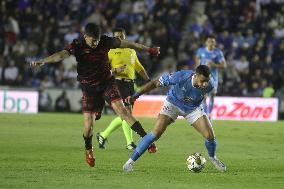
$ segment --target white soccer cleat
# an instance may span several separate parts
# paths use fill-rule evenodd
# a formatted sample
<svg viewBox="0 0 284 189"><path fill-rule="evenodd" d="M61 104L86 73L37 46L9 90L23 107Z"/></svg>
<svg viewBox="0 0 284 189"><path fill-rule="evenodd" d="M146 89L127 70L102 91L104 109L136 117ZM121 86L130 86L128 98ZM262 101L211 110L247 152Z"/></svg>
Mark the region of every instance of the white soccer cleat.
<svg viewBox="0 0 284 189"><path fill-rule="evenodd" d="M214 165L216 169L222 172L225 172L226 171L226 167L225 164L218 159L217 159L216 155L215 157L209 157L209 159L213 165Z"/></svg>
<svg viewBox="0 0 284 189"><path fill-rule="evenodd" d="M125 172L129 172L133 171L133 166L134 162L131 163L127 162L123 165L123 169Z"/></svg>

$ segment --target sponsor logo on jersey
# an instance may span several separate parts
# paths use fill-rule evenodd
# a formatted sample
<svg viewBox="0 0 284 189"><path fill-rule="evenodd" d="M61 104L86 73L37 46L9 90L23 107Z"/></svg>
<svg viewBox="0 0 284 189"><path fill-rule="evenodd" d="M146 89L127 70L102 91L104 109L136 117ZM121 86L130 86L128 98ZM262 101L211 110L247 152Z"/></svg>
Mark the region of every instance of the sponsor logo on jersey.
<svg viewBox="0 0 284 189"><path fill-rule="evenodd" d="M183 98L183 101L186 103L191 103L189 102L193 101L193 97L187 96Z"/></svg>

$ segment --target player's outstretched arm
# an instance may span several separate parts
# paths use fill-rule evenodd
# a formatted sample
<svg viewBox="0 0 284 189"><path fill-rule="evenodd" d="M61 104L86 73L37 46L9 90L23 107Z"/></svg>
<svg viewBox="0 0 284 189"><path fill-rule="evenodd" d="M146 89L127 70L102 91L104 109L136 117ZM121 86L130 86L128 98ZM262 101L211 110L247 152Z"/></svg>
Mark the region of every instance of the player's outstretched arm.
<svg viewBox="0 0 284 189"><path fill-rule="evenodd" d="M144 68L143 70L142 70L139 72L138 73L144 80L148 82L149 80L150 82L150 79L146 71L145 70Z"/></svg>
<svg viewBox="0 0 284 189"><path fill-rule="evenodd" d="M160 47L148 47L144 45L137 43L126 40L121 40L121 42L120 47L123 48L129 48L134 49L139 51L143 51L147 52L151 55L158 56L160 53Z"/></svg>
<svg viewBox="0 0 284 189"><path fill-rule="evenodd" d="M132 96L127 97L126 102L132 104L134 103L137 98L139 98L140 95L141 97L141 95L151 91L152 90L156 88L160 87L160 83L159 80L155 80L151 81L142 86L141 89Z"/></svg>
<svg viewBox="0 0 284 189"><path fill-rule="evenodd" d="M41 66L47 63L51 63L58 62L70 56L69 52L67 50L64 50L60 51L49 56L40 60L30 62L32 67Z"/></svg>
<svg viewBox="0 0 284 189"><path fill-rule="evenodd" d="M156 88L160 87L160 81L158 80L154 80L152 81L151 81L142 86L141 89L136 93L139 93L139 96L143 94L147 93Z"/></svg>

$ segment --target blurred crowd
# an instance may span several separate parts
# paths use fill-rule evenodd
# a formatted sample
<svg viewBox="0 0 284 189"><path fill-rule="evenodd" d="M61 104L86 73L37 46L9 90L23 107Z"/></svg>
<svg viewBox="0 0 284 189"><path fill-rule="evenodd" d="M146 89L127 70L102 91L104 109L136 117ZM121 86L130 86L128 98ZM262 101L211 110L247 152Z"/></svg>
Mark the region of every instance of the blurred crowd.
<svg viewBox="0 0 284 189"><path fill-rule="evenodd" d="M135 41L150 46L161 46L161 56L153 58L144 53L138 53L140 60L152 78L156 78L165 72L170 72L182 69L193 69L194 55L199 47L203 45L203 37L207 34L215 34L219 48L223 50L228 66L220 75L219 95L242 96L265 96L265 91L270 91L270 97L275 92L281 92L284 81L284 15L283 17L284 7L281 1L265 0L250 1L246 0L210 0L206 1L188 0L66 0L59 1L54 0L1 0L0 19L0 85L39 88L78 88L76 68L76 61L72 56L62 62L44 66L36 70L31 70L29 64L33 60L42 58L63 49L75 38L81 35L82 29L87 22L93 22L101 24L104 34L111 35L113 28L117 26L125 28L128 40Z"/></svg>

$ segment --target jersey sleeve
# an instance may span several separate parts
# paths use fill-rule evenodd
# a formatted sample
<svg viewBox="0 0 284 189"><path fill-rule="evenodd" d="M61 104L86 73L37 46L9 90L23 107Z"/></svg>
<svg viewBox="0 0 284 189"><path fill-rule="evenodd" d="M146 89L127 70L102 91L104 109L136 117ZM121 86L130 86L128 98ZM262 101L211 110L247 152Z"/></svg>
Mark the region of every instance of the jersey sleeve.
<svg viewBox="0 0 284 189"><path fill-rule="evenodd" d="M179 72L169 73L163 75L159 78L160 86L176 85L178 83L182 80L183 80L185 75L182 71L177 71Z"/></svg>
<svg viewBox="0 0 284 189"><path fill-rule="evenodd" d="M202 51L201 53L202 49L200 48L199 48L196 53L196 57L200 59L201 59L201 55Z"/></svg>
<svg viewBox="0 0 284 189"><path fill-rule="evenodd" d="M207 93L211 92L213 90L214 86L214 80L212 77L209 82L209 84L207 88Z"/></svg>
<svg viewBox="0 0 284 189"><path fill-rule="evenodd" d="M221 50L219 50L217 56L217 61L220 62L225 61L224 55L223 54Z"/></svg>
<svg viewBox="0 0 284 189"><path fill-rule="evenodd" d="M136 72L141 72L139 71L144 70L144 68L140 62L137 56L136 51L132 49L131 51L133 52L131 52L133 57L135 58L134 67L134 68Z"/></svg>

